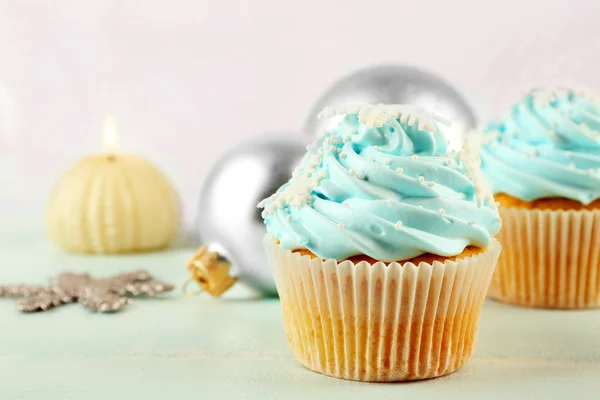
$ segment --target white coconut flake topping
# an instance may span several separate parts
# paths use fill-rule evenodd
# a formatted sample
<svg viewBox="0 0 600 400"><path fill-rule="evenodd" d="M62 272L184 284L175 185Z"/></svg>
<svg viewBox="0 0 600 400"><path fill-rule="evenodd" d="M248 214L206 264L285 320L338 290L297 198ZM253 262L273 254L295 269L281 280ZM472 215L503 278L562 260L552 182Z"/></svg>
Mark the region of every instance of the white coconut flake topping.
<svg viewBox="0 0 600 400"><path fill-rule="evenodd" d="M374 105L366 104L368 105L355 106L327 107L317 115L320 119L327 118L349 114L358 114L359 122L369 127L373 127L378 128L395 119L399 119L402 124L406 123L410 126L416 125L420 131L435 132L435 126L436 122L444 125L450 126L451 122L445 118L437 114L427 111L423 108L409 105L391 104L380 104Z"/></svg>
<svg viewBox="0 0 600 400"><path fill-rule="evenodd" d="M556 98L556 93L554 90L542 89L537 89L531 92L533 99L533 103L537 106L548 106L551 102L556 101L557 97Z"/></svg>
<svg viewBox="0 0 600 400"><path fill-rule="evenodd" d="M322 163L323 155L323 150L321 147L316 153L311 156L303 171L299 166L294 170L292 177L287 186L282 190L274 194L258 203L257 207L264 209L262 214L263 218L274 213L278 209L282 208L287 205L291 207L299 207L306 204L312 200L311 192L313 188L319 185L321 181L326 176L326 172L322 170L317 172L316 167Z"/></svg>
<svg viewBox="0 0 600 400"><path fill-rule="evenodd" d="M500 132L496 130L479 135L480 134L473 134L474 137L479 137L480 139L480 144L477 146L484 146L489 144L497 140L500 136ZM478 144L474 143L472 143L476 145Z"/></svg>
<svg viewBox="0 0 600 400"><path fill-rule="evenodd" d="M473 143L473 139L471 137L467 137L463 143L463 147L459 154L459 158L461 162L465 167L470 178L474 182L476 201L479 206L484 206L486 201L489 206L493 208L497 208L494 201L492 191L484 177L483 173L480 167L481 161L479 157L477 145Z"/></svg>

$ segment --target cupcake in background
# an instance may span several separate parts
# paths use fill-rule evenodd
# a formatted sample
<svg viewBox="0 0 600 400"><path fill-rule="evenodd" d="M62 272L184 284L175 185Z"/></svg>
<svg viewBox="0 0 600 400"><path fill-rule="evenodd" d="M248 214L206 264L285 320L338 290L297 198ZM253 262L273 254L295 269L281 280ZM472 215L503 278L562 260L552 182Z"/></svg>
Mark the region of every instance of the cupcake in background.
<svg viewBox="0 0 600 400"><path fill-rule="evenodd" d="M503 120L491 123L484 135L481 151L482 167L499 203L503 227L498 237L503 248L490 288L489 297L509 303L526 306L550 308L587 308L600 306L600 106L589 97L571 90L559 89L550 91L534 90L512 107L508 116Z"/></svg>
<svg viewBox="0 0 600 400"><path fill-rule="evenodd" d="M461 367L473 353L481 308L501 247L493 237L501 227L495 202L483 178L476 152L469 144L459 153L448 153L446 139L439 130L434 116L406 106L379 105L344 109L325 109L326 116L346 114L336 129L326 134L313 144L290 181L260 204L268 231L264 241L269 260L274 270L282 307L287 338L295 357L308 368L330 376L361 381L399 381L432 378L450 373Z"/></svg>

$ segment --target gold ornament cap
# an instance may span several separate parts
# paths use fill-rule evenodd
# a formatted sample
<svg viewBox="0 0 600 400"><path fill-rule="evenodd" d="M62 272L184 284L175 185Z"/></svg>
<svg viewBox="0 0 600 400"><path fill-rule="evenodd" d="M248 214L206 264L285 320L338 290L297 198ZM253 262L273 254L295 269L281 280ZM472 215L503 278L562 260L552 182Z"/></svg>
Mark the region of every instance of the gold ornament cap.
<svg viewBox="0 0 600 400"><path fill-rule="evenodd" d="M187 266L191 279L184 285L183 290L186 295L191 296L201 294L201 291L195 292L191 292L186 289L191 281L195 281L203 291L214 297L219 297L239 280L238 278L230 276L230 272L231 264L217 252L208 250L206 246L201 246L188 262Z"/></svg>

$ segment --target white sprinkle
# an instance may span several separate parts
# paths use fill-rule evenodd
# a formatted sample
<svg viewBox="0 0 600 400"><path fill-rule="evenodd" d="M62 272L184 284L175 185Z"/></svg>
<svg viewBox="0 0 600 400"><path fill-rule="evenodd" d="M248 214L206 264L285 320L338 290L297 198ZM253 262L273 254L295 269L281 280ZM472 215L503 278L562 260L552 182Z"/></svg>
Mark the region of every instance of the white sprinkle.
<svg viewBox="0 0 600 400"><path fill-rule="evenodd" d="M349 136L347 136L343 138L344 143L350 142L349 141L351 140Z"/></svg>
<svg viewBox="0 0 600 400"><path fill-rule="evenodd" d="M572 152L571 151L567 151L566 150L565 155L569 157L572 156Z"/></svg>
<svg viewBox="0 0 600 400"><path fill-rule="evenodd" d="M349 174L353 175L357 172L356 171L354 168L350 168L348 172L349 172Z"/></svg>
<svg viewBox="0 0 600 400"><path fill-rule="evenodd" d="M349 204L347 200L346 200L342 202L343 207L344 206L348 206L348 204Z"/></svg>
<svg viewBox="0 0 600 400"><path fill-rule="evenodd" d="M343 229L344 228L344 224L342 223L338 223L338 227L339 229Z"/></svg>
<svg viewBox="0 0 600 400"><path fill-rule="evenodd" d="M423 176L419 176L419 178L418 178L420 182L424 182L425 178Z"/></svg>
<svg viewBox="0 0 600 400"><path fill-rule="evenodd" d="M289 221L293 220L292 219L292 216L291 215L287 215L286 219Z"/></svg>
<svg viewBox="0 0 600 400"><path fill-rule="evenodd" d="M421 205L419 205L418 208L425 208Z"/></svg>
<svg viewBox="0 0 600 400"><path fill-rule="evenodd" d="M335 138L334 136L333 143L336 144L337 144L341 142L340 138L336 136Z"/></svg>
<svg viewBox="0 0 600 400"><path fill-rule="evenodd" d="M445 161L445 165L449 165L447 166L451 165L452 161L453 160L449 159Z"/></svg>
<svg viewBox="0 0 600 400"><path fill-rule="evenodd" d="M575 164L573 163L571 163L567 166L569 166L569 168L574 169L575 168Z"/></svg>
<svg viewBox="0 0 600 400"><path fill-rule="evenodd" d="M360 179L364 179L365 178L365 174L364 173L360 173L356 176Z"/></svg>
<svg viewBox="0 0 600 400"><path fill-rule="evenodd" d="M415 154L413 156L412 154L412 159L415 160L419 157Z"/></svg>
<svg viewBox="0 0 600 400"><path fill-rule="evenodd" d="M374 160L372 156L369 156L368 159L369 161L373 161Z"/></svg>
<svg viewBox="0 0 600 400"><path fill-rule="evenodd" d="M337 152L340 153L342 152L342 149L341 148L337 148Z"/></svg>
<svg viewBox="0 0 600 400"><path fill-rule="evenodd" d="M476 221L475 220L471 220L470 222L469 220L469 224L474 225L476 224Z"/></svg>
<svg viewBox="0 0 600 400"><path fill-rule="evenodd" d="M402 225L402 221L397 221L396 225L395 223L395 227L397 230L401 229Z"/></svg>
<svg viewBox="0 0 600 400"><path fill-rule="evenodd" d="M355 129L352 129L349 131L349 135L352 135L356 133Z"/></svg>
<svg viewBox="0 0 600 400"><path fill-rule="evenodd" d="M340 153L340 158L342 158L342 159L346 158L346 154L343 152Z"/></svg>
<svg viewBox="0 0 600 400"><path fill-rule="evenodd" d="M589 168L591 169L588 169L588 173L590 174L594 174L595 170L593 168Z"/></svg>
<svg viewBox="0 0 600 400"><path fill-rule="evenodd" d="M396 169L396 172L399 173L403 173L403 169L404 168L400 167Z"/></svg>
<svg viewBox="0 0 600 400"><path fill-rule="evenodd" d="M384 164L390 164L391 160L386 158L385 160L384 158Z"/></svg>
<svg viewBox="0 0 600 400"><path fill-rule="evenodd" d="M336 151L336 147L334 146L330 146L329 150L332 152L335 152Z"/></svg>
<svg viewBox="0 0 600 400"><path fill-rule="evenodd" d="M372 147L374 151L379 151L379 147L376 145Z"/></svg>
<svg viewBox="0 0 600 400"><path fill-rule="evenodd" d="M394 202L394 200L390 198L387 200L388 205L389 204L393 204Z"/></svg>
<svg viewBox="0 0 600 400"><path fill-rule="evenodd" d="M440 208L439 211L440 214L445 214L445 212L444 208Z"/></svg>
<svg viewBox="0 0 600 400"><path fill-rule="evenodd" d="M431 187L433 187L435 184L435 182L433 181L431 181L427 184Z"/></svg>
<svg viewBox="0 0 600 400"><path fill-rule="evenodd" d="M328 145L329 144L331 143L331 139L328 137L327 136L324 140L324 143Z"/></svg>

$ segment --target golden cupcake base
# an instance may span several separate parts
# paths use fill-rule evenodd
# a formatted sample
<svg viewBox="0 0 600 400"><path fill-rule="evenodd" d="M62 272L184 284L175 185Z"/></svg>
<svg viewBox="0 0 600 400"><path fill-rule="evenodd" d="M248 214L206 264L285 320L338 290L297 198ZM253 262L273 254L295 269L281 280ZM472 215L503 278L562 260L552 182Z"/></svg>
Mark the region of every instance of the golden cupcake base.
<svg viewBox="0 0 600 400"><path fill-rule="evenodd" d="M361 381L385 382L429 379L454 372L468 360L474 351L480 313L500 249L499 243L495 241L485 250L476 255L442 262L436 260L431 264L420 262L418 266L411 262L399 263L377 263L325 260L282 249L271 236L266 235L265 246L270 262L273 267L282 307L286 334L291 350L301 364L314 371L338 378Z"/></svg>
<svg viewBox="0 0 600 400"><path fill-rule="evenodd" d="M600 308L600 210L542 210L500 207L500 215L504 224L497 238L504 246L489 289L489 297L506 303L530 307L568 309Z"/></svg>

